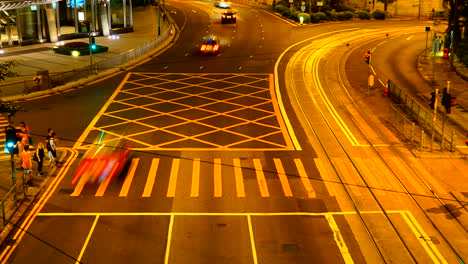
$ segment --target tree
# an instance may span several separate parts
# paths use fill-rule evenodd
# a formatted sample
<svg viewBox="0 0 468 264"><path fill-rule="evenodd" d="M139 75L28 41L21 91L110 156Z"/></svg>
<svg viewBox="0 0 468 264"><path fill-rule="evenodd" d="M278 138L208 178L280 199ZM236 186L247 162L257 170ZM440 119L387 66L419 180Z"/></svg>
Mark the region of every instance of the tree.
<svg viewBox="0 0 468 264"><path fill-rule="evenodd" d="M7 60L4 62L0 63L0 81L4 81L6 77L14 77L19 75L15 72L11 69L15 66L19 63L20 63L20 60L16 59L10 59L12 60ZM11 117L16 115L15 114L20 111L24 111L20 106L14 105L8 102L3 102L5 101L0 100L0 113L7 113L8 115L8 120L10 125L11 123Z"/></svg>
<svg viewBox="0 0 468 264"><path fill-rule="evenodd" d="M17 105L14 105L9 102L1 101L0 102L0 113L7 113L8 115L8 120L10 125L11 123L11 117L15 116L17 112L24 111L24 109Z"/></svg>
<svg viewBox="0 0 468 264"><path fill-rule="evenodd" d="M391 4L397 0L378 0L376 1L384 3L384 12L386 12L388 7L388 4Z"/></svg>
<svg viewBox="0 0 468 264"><path fill-rule="evenodd" d="M15 72L11 69L15 66L17 65L22 61L18 59L11 59L0 63L0 81L2 81L6 79L4 78L10 77L14 77L18 76L18 73Z"/></svg>
<svg viewBox="0 0 468 264"><path fill-rule="evenodd" d="M459 43L462 38L461 33L462 35L462 28L465 27L465 38L467 38L468 36L467 30L468 26L468 0L448 0L449 6L449 21L446 33L447 32L449 36L453 31L453 39L451 39L452 43L452 54L458 52ZM453 56L451 56L450 64L453 69Z"/></svg>

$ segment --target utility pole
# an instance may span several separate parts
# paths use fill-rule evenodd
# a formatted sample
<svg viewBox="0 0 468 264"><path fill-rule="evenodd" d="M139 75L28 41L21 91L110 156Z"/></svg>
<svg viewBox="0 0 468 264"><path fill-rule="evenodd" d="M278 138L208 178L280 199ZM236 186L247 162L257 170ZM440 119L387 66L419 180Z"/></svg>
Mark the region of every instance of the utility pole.
<svg viewBox="0 0 468 264"><path fill-rule="evenodd" d="M437 111L438 93L438 88L435 88L435 99L433 115L431 131L431 136L430 151L432 151L433 150L434 134Z"/></svg>
<svg viewBox="0 0 468 264"><path fill-rule="evenodd" d="M160 0L158 0L158 35L159 37L161 33L160 24Z"/></svg>

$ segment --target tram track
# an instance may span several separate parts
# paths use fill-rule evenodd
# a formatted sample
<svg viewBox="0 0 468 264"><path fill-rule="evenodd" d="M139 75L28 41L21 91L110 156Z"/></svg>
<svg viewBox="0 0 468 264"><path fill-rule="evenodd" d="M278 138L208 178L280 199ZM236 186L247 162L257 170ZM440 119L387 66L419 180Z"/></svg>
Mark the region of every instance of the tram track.
<svg viewBox="0 0 468 264"><path fill-rule="evenodd" d="M359 176L365 187L382 212L410 256L415 263L418 263L417 258L407 244L401 233L387 213L383 204L376 195L374 188L372 188L364 176L362 171L356 163L343 141L337 134L316 99L312 98L316 109L328 128L329 132L336 141ZM328 153L324 144L321 140L318 132L305 112L305 108L302 104L298 94L297 87L292 84L296 102L302 110L303 116L308 124L308 126L322 150L328 163L335 172L345 191L347 197L351 202L359 218L381 259L385 263L387 262L384 255L360 212L357 202L348 188L346 182L336 166L332 161L332 157ZM408 159L392 144L386 138L382 130L369 118L365 118L368 114L361 109L348 93L346 97L347 102L351 102L356 110L363 118L367 124L388 146L391 152L410 168L412 172L423 184L432 194L431 198L437 200L453 217L461 228L466 231L466 227L462 224L432 188L413 167ZM463 260L460 255L448 239L423 208L414 195L400 178L397 173L382 155L365 133L364 133L356 126L360 133L361 138L364 138L371 150L387 168L391 174L404 190L406 194L421 211L459 260ZM316 49L308 55L307 61L314 56L312 64L312 73L315 74L313 85L307 80L306 71L302 72L306 87L321 85L317 74L320 61L333 47L330 41L330 45L315 45L321 47ZM335 108L346 109L344 104L332 89L325 90L332 96L335 101L340 103ZM335 39L332 41L350 42L349 35L345 35L340 39ZM291 65L304 62L298 62L300 56L295 56L293 62L290 61ZM353 120L352 114L348 111L344 111L347 118ZM294 80L294 71L290 71L291 77ZM359 41L361 45L365 45L361 37ZM298 52L309 52L311 51L302 49ZM339 72L340 83L342 78ZM320 97L327 96L321 93Z"/></svg>

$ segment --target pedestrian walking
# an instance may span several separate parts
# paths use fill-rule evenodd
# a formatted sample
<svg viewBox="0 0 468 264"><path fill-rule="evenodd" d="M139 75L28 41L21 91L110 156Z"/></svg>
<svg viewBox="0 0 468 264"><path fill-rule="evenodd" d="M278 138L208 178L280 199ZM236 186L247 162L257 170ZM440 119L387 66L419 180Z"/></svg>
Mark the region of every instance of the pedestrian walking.
<svg viewBox="0 0 468 264"><path fill-rule="evenodd" d="M33 158L33 160L37 162L38 164L38 171L37 175L40 176L44 175L43 174L42 171L45 154L43 146L43 141L39 142Z"/></svg>
<svg viewBox="0 0 468 264"><path fill-rule="evenodd" d="M443 49L444 44L444 40L440 38L442 37L440 35L438 36L439 42L439 51L442 51Z"/></svg>
<svg viewBox="0 0 468 264"><path fill-rule="evenodd" d="M26 144L30 144L28 145L33 146L33 143L30 132L30 129L28 125L26 125L24 121L22 121L19 123L19 127L21 130L20 134L21 133L24 140L23 139L23 143ZM24 138L24 136L28 136L25 139Z"/></svg>
<svg viewBox="0 0 468 264"><path fill-rule="evenodd" d="M27 185L32 185L32 165L31 158L29 152L29 145L25 145L21 154L22 163L22 167L24 171L24 178L26 182Z"/></svg>
<svg viewBox="0 0 468 264"><path fill-rule="evenodd" d="M48 135L46 138L46 147L48 152L50 164L51 167L57 165L56 158L56 134L54 130L50 128L48 130Z"/></svg>

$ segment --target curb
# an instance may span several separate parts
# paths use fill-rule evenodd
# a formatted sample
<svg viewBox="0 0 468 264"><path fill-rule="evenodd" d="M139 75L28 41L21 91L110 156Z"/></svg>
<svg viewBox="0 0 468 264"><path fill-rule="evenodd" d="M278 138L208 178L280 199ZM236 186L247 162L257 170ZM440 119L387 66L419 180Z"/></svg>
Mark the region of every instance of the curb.
<svg viewBox="0 0 468 264"><path fill-rule="evenodd" d="M28 94L17 95L5 97L2 100L6 102L9 101L21 101L34 98L52 94L59 93L69 90L78 88L92 82L114 74L118 72L122 72L144 60L150 57L153 57L155 53L168 46L173 41L177 34L172 34L167 38L156 48L152 51L146 54L141 56L121 65L117 68L112 69L104 71L95 75L85 77L76 81L72 81L62 85L46 90L33 92ZM168 29L175 32L175 28L172 21Z"/></svg>
<svg viewBox="0 0 468 264"><path fill-rule="evenodd" d="M32 195L28 195L22 198L21 205L13 211L15 211L12 216L9 220L0 231L0 245L3 246L9 237L12 230L19 228L18 222L19 223L24 219L22 219L25 212L31 209L31 205L34 205L37 200L42 194L43 192L51 182L56 175L55 170L54 173L46 176L45 175L44 179L39 186L28 187L28 193L33 193ZM59 155L56 157L64 157L60 162L62 162L66 158L66 154L62 154L67 151L59 148L58 150L61 151L60 156Z"/></svg>

